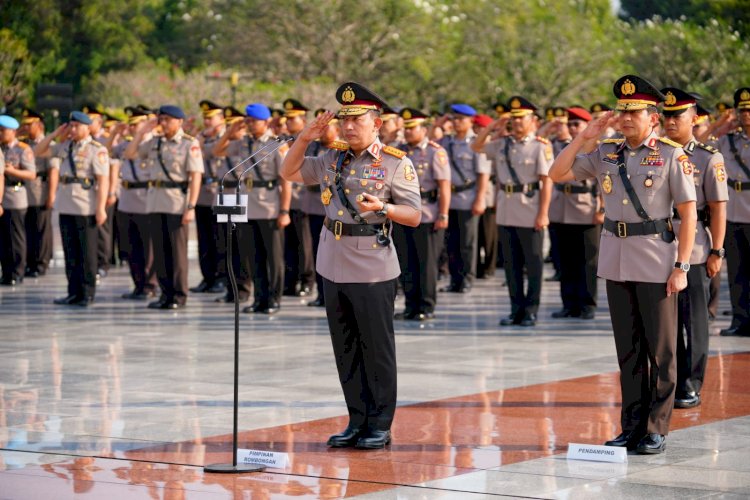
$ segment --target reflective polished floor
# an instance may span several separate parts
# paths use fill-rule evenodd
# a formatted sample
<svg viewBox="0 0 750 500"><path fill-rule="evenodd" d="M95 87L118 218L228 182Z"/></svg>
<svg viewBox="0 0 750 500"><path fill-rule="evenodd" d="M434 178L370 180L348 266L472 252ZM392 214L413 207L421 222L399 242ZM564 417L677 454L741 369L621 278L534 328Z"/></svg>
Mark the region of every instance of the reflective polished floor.
<svg viewBox="0 0 750 500"><path fill-rule="evenodd" d="M130 287L125 268L116 268L99 285L95 306L86 309L52 305L52 299L66 294L64 272L55 267L48 275L13 288L0 287L0 499L143 499L194 498L200 499L335 498L401 499L464 498L747 498L750 494L750 338L723 338L714 334L729 323L725 316L712 323L711 356L701 407L675 411L665 454L656 456L629 455L627 465L565 460L568 442L600 444L618 433L619 396L617 367L603 284L600 288L600 306L595 321L550 319L550 313L559 307L558 283L545 283L538 327L528 329L496 326L510 308L501 276L479 281L470 295L440 294L437 319L424 324L397 322L399 401L391 446L381 451L327 450L325 439L346 426L346 410L335 370L323 309L306 307L306 299L285 297L278 316L240 315L239 448L288 453L289 465L256 473L230 474L205 473L203 465L232 461L233 341L233 305L214 304L215 295L190 295L187 308L176 312L146 310L146 303L126 301L118 297ZM191 285L200 281L196 261L191 261ZM729 307L724 284L720 311Z"/></svg>

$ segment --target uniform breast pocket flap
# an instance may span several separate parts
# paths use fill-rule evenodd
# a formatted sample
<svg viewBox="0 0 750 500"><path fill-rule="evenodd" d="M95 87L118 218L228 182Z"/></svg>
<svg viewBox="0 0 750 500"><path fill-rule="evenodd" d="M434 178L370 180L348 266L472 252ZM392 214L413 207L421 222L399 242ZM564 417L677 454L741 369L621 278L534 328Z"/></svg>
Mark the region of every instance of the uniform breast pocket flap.
<svg viewBox="0 0 750 500"><path fill-rule="evenodd" d="M381 250L386 248L377 243L375 236L365 236L361 237L357 237L357 250L367 250L374 251Z"/></svg>

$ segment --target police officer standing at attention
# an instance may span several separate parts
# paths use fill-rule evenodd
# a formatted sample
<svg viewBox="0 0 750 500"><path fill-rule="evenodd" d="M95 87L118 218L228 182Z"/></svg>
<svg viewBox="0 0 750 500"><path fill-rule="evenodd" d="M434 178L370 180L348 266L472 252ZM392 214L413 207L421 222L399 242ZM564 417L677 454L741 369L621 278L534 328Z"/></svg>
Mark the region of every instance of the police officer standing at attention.
<svg viewBox="0 0 750 500"><path fill-rule="evenodd" d="M726 227L726 202L728 198L724 159L716 149L697 141L693 135L693 123L697 115L697 99L693 95L674 87L660 89L665 96L663 108L664 130L668 138L682 145L691 162L696 187L698 223L687 279L688 285L678 295L677 354L677 384L675 400L675 408L690 408L700 404L700 392L703 384L709 351L708 307L709 279L720 272L724 253L723 247ZM674 230L679 231L679 214L675 214Z"/></svg>
<svg viewBox="0 0 750 500"><path fill-rule="evenodd" d="M161 298L149 304L148 308L170 310L182 308L186 303L188 291L188 265L187 252L189 223L195 219L195 208L201 185L201 178L204 168L200 145L196 139L184 133L182 126L185 116L183 109L173 105L162 105L158 111L158 122L165 135L153 137L144 141L145 136L157 126L157 120L149 120L141 125L123 154L124 158L145 161L152 184L147 194L147 202L153 246L155 250L154 265L161 290Z"/></svg>
<svg viewBox="0 0 750 500"><path fill-rule="evenodd" d="M334 115L329 112L321 114L302 131L286 155L281 173L289 181L321 185L321 198L327 214L321 235L317 269L324 278L326 310L338 372L349 412L349 424L343 432L330 437L327 445L334 447L382 448L391 442L390 430L396 407L396 366L393 315L397 278L400 272L396 252L390 237L390 228L393 222L416 228L421 219L419 185L412 163L404 152L381 144L377 134L382 123L379 115L385 104L381 98L360 84L349 82L339 86L335 96L342 106L338 114L348 148L335 149L320 157L305 157L304 153L310 143L320 137Z"/></svg>
<svg viewBox="0 0 750 500"><path fill-rule="evenodd" d="M719 332L723 336L750 336L750 257L750 193L750 87L741 87L734 94L734 106L740 128L732 131L721 137L716 147L724 157L728 179L729 199L727 209L727 239L726 246L727 268L733 319L730 327Z"/></svg>
<svg viewBox="0 0 750 500"><path fill-rule="evenodd" d="M483 152L494 161L498 185L497 194L497 218L504 261L504 267L511 303L511 314L500 322L500 326L519 325L526 327L535 326L541 293L543 266L543 230L549 223L548 213L551 196L552 184L547 175L553 156L552 147L548 140L534 135L535 128L533 114L537 107L522 96L512 96L509 101L512 131L511 135L484 144L487 136L499 126L505 126L502 120L495 121L490 127L486 127L474 140L472 147L477 153ZM524 268L528 275L528 288L524 292Z"/></svg>
<svg viewBox="0 0 750 500"><path fill-rule="evenodd" d="M38 157L54 156L61 159L60 172L60 185L56 203L65 258L66 273L68 280L68 296L54 300L55 304L88 306L94 302L97 268L98 228L107 220L106 203L109 190L109 156L105 146L92 139L89 129L92 119L86 114L75 110L70 116L70 123L62 125L42 140L33 150ZM50 147L51 142L58 137L66 137L63 142Z"/></svg>
<svg viewBox="0 0 750 500"><path fill-rule="evenodd" d="M437 299L437 288L438 256L444 240L444 232L448 225L448 213L450 202L451 173L446 152L440 145L428 139L425 123L428 116L417 109L407 107L401 110L400 115L404 122L404 134L406 143L401 146L414 166L419 180L422 216L420 224L414 228L394 223L394 242L398 251L402 274L401 275L405 298L405 310L395 315L395 319L423 321L434 318L434 312Z"/></svg>
<svg viewBox="0 0 750 500"><path fill-rule="evenodd" d="M604 444L635 449L638 453L651 454L664 452L673 407L677 377L676 372L677 293L687 287L687 273L696 230L695 189L691 162L679 144L657 136L654 131L659 119L657 104L665 99L663 94L646 80L634 75L625 75L613 85L619 114L615 119L610 112L595 120L562 151L553 164L549 174L555 182L570 182L575 180L598 179L605 201L605 215L599 255L599 275L607 280L607 293L620 372L622 406L621 413L621 434ZM624 139L607 139L597 146L597 141L617 121ZM677 243L671 225L672 205L679 213L682 222Z"/></svg>
<svg viewBox="0 0 750 500"><path fill-rule="evenodd" d="M2 267L2 276L0 284L13 286L22 283L25 274L27 253L27 239L25 227L25 219L28 206L26 183L33 181L36 177L36 165L32 148L25 143L19 142L16 135L20 123L14 118L7 115L0 115L0 145L5 161L4 181L5 191L2 201L4 212L0 217L0 263Z"/></svg>

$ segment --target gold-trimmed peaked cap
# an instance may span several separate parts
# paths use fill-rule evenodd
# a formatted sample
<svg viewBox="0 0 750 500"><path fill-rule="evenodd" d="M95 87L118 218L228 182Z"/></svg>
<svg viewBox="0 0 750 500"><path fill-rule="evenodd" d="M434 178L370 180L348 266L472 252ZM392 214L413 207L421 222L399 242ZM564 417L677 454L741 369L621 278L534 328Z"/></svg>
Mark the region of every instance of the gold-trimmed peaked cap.
<svg viewBox="0 0 750 500"><path fill-rule="evenodd" d="M214 116L219 115L223 116L224 111L224 107L221 106L209 100L203 100L198 103L202 112L203 118L209 118Z"/></svg>
<svg viewBox="0 0 750 500"><path fill-rule="evenodd" d="M299 101L292 98L287 98L283 103L284 113L284 117L291 118L299 116L305 116L309 109L305 106Z"/></svg>
<svg viewBox="0 0 750 500"><path fill-rule="evenodd" d="M124 108L125 113L128 117L127 122L130 126L145 121L148 117L151 110L140 105L134 106L128 106Z"/></svg>
<svg viewBox="0 0 750 500"><path fill-rule="evenodd" d="M95 116L97 115L102 116L101 106L91 102L82 105L81 110L84 114L85 113L90 116Z"/></svg>
<svg viewBox="0 0 750 500"><path fill-rule="evenodd" d="M239 121L244 120L245 114L236 108L232 106L228 106L224 108L223 112L225 119L226 123L231 125L232 124Z"/></svg>
<svg viewBox="0 0 750 500"><path fill-rule="evenodd" d="M516 95L509 98L507 107L510 111L512 117L520 117L525 116L529 114L533 114L538 109L532 102L520 95Z"/></svg>
<svg viewBox="0 0 750 500"><path fill-rule="evenodd" d="M24 108L21 113L21 124L27 124L32 123L43 120L43 115L32 109L28 108Z"/></svg>
<svg viewBox="0 0 750 500"><path fill-rule="evenodd" d="M338 113L338 117L351 116L358 116L366 113L372 110L380 111L387 106L384 100L378 95L361 84L354 82L347 82L340 85L336 92L336 99L342 106Z"/></svg>
<svg viewBox="0 0 750 500"><path fill-rule="evenodd" d="M413 128L420 125L424 124L428 116L428 115L419 110L415 108L405 107L400 111L399 115L403 120L404 128Z"/></svg>
<svg viewBox="0 0 750 500"><path fill-rule="evenodd" d="M314 117L316 117L316 118L322 114L328 111L327 109L323 108L319 108L314 111ZM334 124L338 122L338 119L335 117L329 121L329 124Z"/></svg>
<svg viewBox="0 0 750 500"><path fill-rule="evenodd" d="M735 91L734 96L734 107L737 109L750 109L750 87L741 87Z"/></svg>
<svg viewBox="0 0 750 500"><path fill-rule="evenodd" d="M688 109L695 106L700 97L675 87L666 87L661 89L661 92L665 97L663 105L663 112L664 116L675 116L681 114Z"/></svg>
<svg viewBox="0 0 750 500"><path fill-rule="evenodd" d="M616 110L621 111L635 111L645 109L650 106L656 106L665 100L665 96L652 84L647 80L635 75L625 75L617 80L613 87L613 92L617 100Z"/></svg>

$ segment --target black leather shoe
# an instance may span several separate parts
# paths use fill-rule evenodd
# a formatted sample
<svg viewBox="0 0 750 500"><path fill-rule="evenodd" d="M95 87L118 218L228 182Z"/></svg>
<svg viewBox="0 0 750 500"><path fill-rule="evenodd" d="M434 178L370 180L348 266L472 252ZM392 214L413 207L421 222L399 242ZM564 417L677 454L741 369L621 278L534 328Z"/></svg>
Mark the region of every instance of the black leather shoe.
<svg viewBox="0 0 750 500"><path fill-rule="evenodd" d="M470 292L472 287L470 284L464 283L455 290L456 293L465 294Z"/></svg>
<svg viewBox="0 0 750 500"><path fill-rule="evenodd" d="M382 449L391 442L391 434L390 430L369 430L360 437L357 441L355 447L359 449Z"/></svg>
<svg viewBox="0 0 750 500"><path fill-rule="evenodd" d="M736 326L725 329L720 330L720 336L738 336L745 337L750 336L750 329L739 327L741 326Z"/></svg>
<svg viewBox="0 0 750 500"><path fill-rule="evenodd" d="M246 307L242 309L242 312L247 313L253 313L260 312L264 307L260 302L256 301L251 304L251 305Z"/></svg>
<svg viewBox="0 0 750 500"><path fill-rule="evenodd" d="M125 293L121 295L121 298L131 300L146 300L155 296L154 292L150 291L148 292L142 291L138 291L134 290L133 292Z"/></svg>
<svg viewBox="0 0 750 500"><path fill-rule="evenodd" d="M295 289L295 296L301 297L305 297L310 295L312 291L311 287L307 286L299 286L301 287Z"/></svg>
<svg viewBox="0 0 750 500"><path fill-rule="evenodd" d="M623 432L612 440L607 441L603 444L606 446L625 447L630 451L634 450L642 438L644 433L636 431L630 431L628 432Z"/></svg>
<svg viewBox="0 0 750 500"><path fill-rule="evenodd" d="M427 321L431 320L435 318L435 314L432 312L423 312L415 315L413 319L419 321Z"/></svg>
<svg viewBox="0 0 750 500"><path fill-rule="evenodd" d="M40 272L35 270L28 270L25 272L25 276L28 277L33 278L37 278L41 276Z"/></svg>
<svg viewBox="0 0 750 500"><path fill-rule="evenodd" d="M332 447L350 447L355 446L361 434L361 429L349 426L342 432L331 436L330 436L327 442L327 446Z"/></svg>
<svg viewBox="0 0 750 500"><path fill-rule="evenodd" d="M456 292L458 289L458 287L452 283L448 285L440 288L439 291L442 292Z"/></svg>
<svg viewBox="0 0 750 500"><path fill-rule="evenodd" d="M167 302L162 302L159 308L159 309L166 310L173 310L180 309L185 307L185 304L183 303L178 302L174 301L165 301Z"/></svg>
<svg viewBox="0 0 750 500"><path fill-rule="evenodd" d="M405 310L405 311L397 313L394 315L394 319L397 320L410 320L414 319L415 315L418 314L413 311L409 311Z"/></svg>
<svg viewBox="0 0 750 500"><path fill-rule="evenodd" d="M72 305L82 307L87 307L93 304L94 302L94 297L90 296L86 296L84 297L80 297L70 302L69 305Z"/></svg>
<svg viewBox="0 0 750 500"><path fill-rule="evenodd" d="M265 307L260 309L258 312L265 314L272 315L277 313L280 309L280 304L275 302L271 302Z"/></svg>
<svg viewBox="0 0 750 500"><path fill-rule="evenodd" d="M317 295L319 296L314 300L307 303L308 308L309 307L325 307L325 303L324 299L321 295Z"/></svg>
<svg viewBox="0 0 750 500"><path fill-rule="evenodd" d="M638 454L659 454L665 451L666 445L666 436L655 433L649 433L641 439L635 449Z"/></svg>
<svg viewBox="0 0 750 500"><path fill-rule="evenodd" d="M8 277L1 280L0 281L0 285L9 286L15 286L21 284L23 280L23 278L19 277Z"/></svg>
<svg viewBox="0 0 750 500"><path fill-rule="evenodd" d="M561 310L553 312L551 315L552 318L568 318L579 317L580 315L569 309L565 308L561 309Z"/></svg>
<svg viewBox="0 0 750 500"><path fill-rule="evenodd" d="M61 305L69 305L74 301L80 298L74 295L68 295L70 296L54 299L54 304Z"/></svg>
<svg viewBox="0 0 750 500"><path fill-rule="evenodd" d="M213 284L209 287L207 289L204 293L225 293L227 289L225 283L222 281L218 281Z"/></svg>
<svg viewBox="0 0 750 500"><path fill-rule="evenodd" d="M700 395L692 391L690 392L684 393L676 395L674 403L674 408L683 409L699 406L701 402Z"/></svg>
<svg viewBox="0 0 750 500"><path fill-rule="evenodd" d="M512 314L510 314L510 315L506 317L501 319L499 325L502 326L511 326L519 324L520 322L516 315Z"/></svg>
<svg viewBox="0 0 750 500"><path fill-rule="evenodd" d="M147 307L150 309L161 309L163 304L169 302L166 298L162 297L160 299L149 303Z"/></svg>
<svg viewBox="0 0 750 500"><path fill-rule="evenodd" d="M580 315L580 319L589 320L591 320L595 318L595 309L592 307L587 307L585 308L584 308Z"/></svg>
<svg viewBox="0 0 750 500"><path fill-rule="evenodd" d="M206 293L206 292L210 287L210 285L205 281L201 281L198 285L189 289L190 292L197 293Z"/></svg>
<svg viewBox="0 0 750 500"><path fill-rule="evenodd" d="M544 281L547 282L559 282L561 278L560 273L556 272L554 275L544 278Z"/></svg>
<svg viewBox="0 0 750 500"><path fill-rule="evenodd" d="M531 327L536 325L537 317L537 315L533 313L529 314L528 314L520 321L520 326L525 327Z"/></svg>

